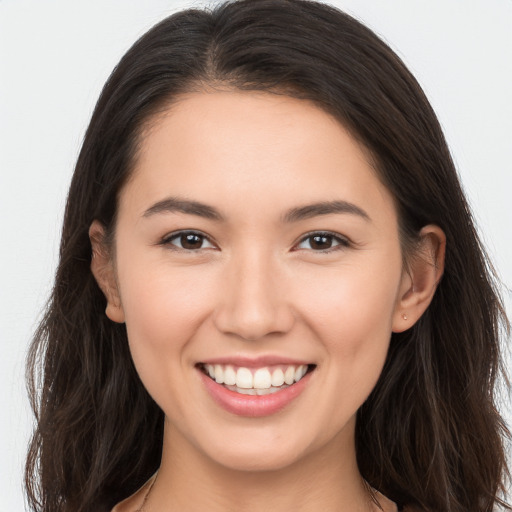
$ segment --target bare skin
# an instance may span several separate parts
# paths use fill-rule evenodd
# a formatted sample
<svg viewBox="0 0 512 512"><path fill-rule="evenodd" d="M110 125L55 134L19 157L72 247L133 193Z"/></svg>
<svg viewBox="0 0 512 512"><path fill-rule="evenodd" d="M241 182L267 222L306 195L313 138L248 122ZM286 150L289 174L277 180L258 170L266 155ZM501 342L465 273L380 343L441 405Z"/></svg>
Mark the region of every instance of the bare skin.
<svg viewBox="0 0 512 512"><path fill-rule="evenodd" d="M134 174L121 192L114 256L103 243L103 226L96 221L89 230L94 252L92 269L108 301L107 314L113 321L126 323L132 357L142 381L166 415L162 464L143 511L284 512L366 512L378 509L369 497L356 463L354 435L356 413L377 382L386 357L391 333L409 329L428 307L443 269L445 238L438 226L426 226L421 233L421 258L412 258L407 269L403 267L397 216L392 198L369 163L365 152L335 119L308 102L266 93L220 91L184 95L153 123L146 133ZM207 361L259 361L262 357L276 361L293 359L308 364L309 371L298 394L282 407L254 418L221 405L207 389L216 387L204 373ZM145 489L120 505L116 512L132 512L142 505ZM395 505L378 494L384 512L395 511Z"/></svg>

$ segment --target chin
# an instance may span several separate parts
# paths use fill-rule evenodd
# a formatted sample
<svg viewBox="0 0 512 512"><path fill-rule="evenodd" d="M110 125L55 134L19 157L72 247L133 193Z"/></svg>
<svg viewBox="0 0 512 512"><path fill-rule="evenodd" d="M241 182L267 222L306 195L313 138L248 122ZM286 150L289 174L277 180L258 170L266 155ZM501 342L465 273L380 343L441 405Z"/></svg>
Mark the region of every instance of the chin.
<svg viewBox="0 0 512 512"><path fill-rule="evenodd" d="M263 426L256 427L236 433L232 431L222 436L215 435L206 437L199 447L201 452L211 461L227 469L246 472L277 471L293 465L306 454L308 444L305 439L295 438L288 436L283 436L281 432L270 431Z"/></svg>
<svg viewBox="0 0 512 512"><path fill-rule="evenodd" d="M229 470L243 472L275 472L293 466L302 457L296 452L283 451L257 450L252 449L242 450L233 450L229 449L220 453L214 453L209 456L220 465Z"/></svg>

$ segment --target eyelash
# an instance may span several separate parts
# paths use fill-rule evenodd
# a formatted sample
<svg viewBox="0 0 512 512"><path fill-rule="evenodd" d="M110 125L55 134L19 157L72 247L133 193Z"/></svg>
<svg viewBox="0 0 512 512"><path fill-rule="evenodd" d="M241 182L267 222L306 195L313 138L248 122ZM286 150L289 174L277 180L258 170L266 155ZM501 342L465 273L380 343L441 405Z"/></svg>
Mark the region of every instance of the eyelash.
<svg viewBox="0 0 512 512"><path fill-rule="evenodd" d="M318 237L331 238L334 243L335 240L338 244L333 247L329 247L328 249L314 250L312 252L319 253L330 253L336 251L342 250L348 248L351 244L347 238L335 233L327 231L316 231L308 233L302 237L297 245L301 244L309 239L313 239L314 237Z"/></svg>
<svg viewBox="0 0 512 512"><path fill-rule="evenodd" d="M191 230L184 230L171 233L162 239L162 241L158 244L160 245L168 247L172 250L178 251L189 252L196 252L200 249L187 249L180 247L175 246L172 242L172 240L178 239L183 236L190 235L194 235L208 241L212 246L213 244L207 236L200 232Z"/></svg>
<svg viewBox="0 0 512 512"><path fill-rule="evenodd" d="M314 253L330 253L339 250L345 249L351 245L348 239L336 233L325 231L316 231L308 233L302 237L296 245L300 245L309 239L316 237L330 238L338 244L333 247L326 249L315 250L311 249ZM168 247L172 250L192 253L197 252L203 248L193 249L186 249L182 247L178 247L171 242L183 236L192 235L199 237L213 245L213 242L204 234L200 232L191 230L184 230L172 233L165 237L159 244L160 245Z"/></svg>

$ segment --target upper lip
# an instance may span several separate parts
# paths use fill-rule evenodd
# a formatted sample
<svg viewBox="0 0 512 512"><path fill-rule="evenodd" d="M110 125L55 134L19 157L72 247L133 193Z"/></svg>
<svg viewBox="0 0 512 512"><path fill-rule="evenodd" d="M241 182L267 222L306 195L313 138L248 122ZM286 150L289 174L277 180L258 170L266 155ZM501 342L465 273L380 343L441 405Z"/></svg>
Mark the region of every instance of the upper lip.
<svg viewBox="0 0 512 512"><path fill-rule="evenodd" d="M255 368L259 368L267 366L280 365L291 365L296 366L313 364L312 361L292 358L285 356L272 355L248 356L238 355L240 356L232 356L209 358L201 361L197 364L206 364L213 365L217 364L222 365L230 365L238 367Z"/></svg>

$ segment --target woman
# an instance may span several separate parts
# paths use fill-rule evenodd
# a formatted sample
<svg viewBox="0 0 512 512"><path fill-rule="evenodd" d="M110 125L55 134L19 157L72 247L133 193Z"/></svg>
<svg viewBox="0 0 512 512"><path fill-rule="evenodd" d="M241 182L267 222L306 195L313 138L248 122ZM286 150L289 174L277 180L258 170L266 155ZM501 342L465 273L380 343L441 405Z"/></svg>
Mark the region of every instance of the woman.
<svg viewBox="0 0 512 512"><path fill-rule="evenodd" d="M330 6L296 0L248 0L220 5L211 12L192 10L173 15L149 31L126 53L104 88L87 132L69 192L56 283L48 312L36 335L31 353L31 368L44 356L44 379L37 407L38 423L26 466L29 497L34 510L74 511L247 510L330 510L489 511L500 504L507 473L504 445L508 432L495 407L494 384L502 369L498 337L500 326L508 325L440 127L419 86L395 54L364 26Z"/></svg>

